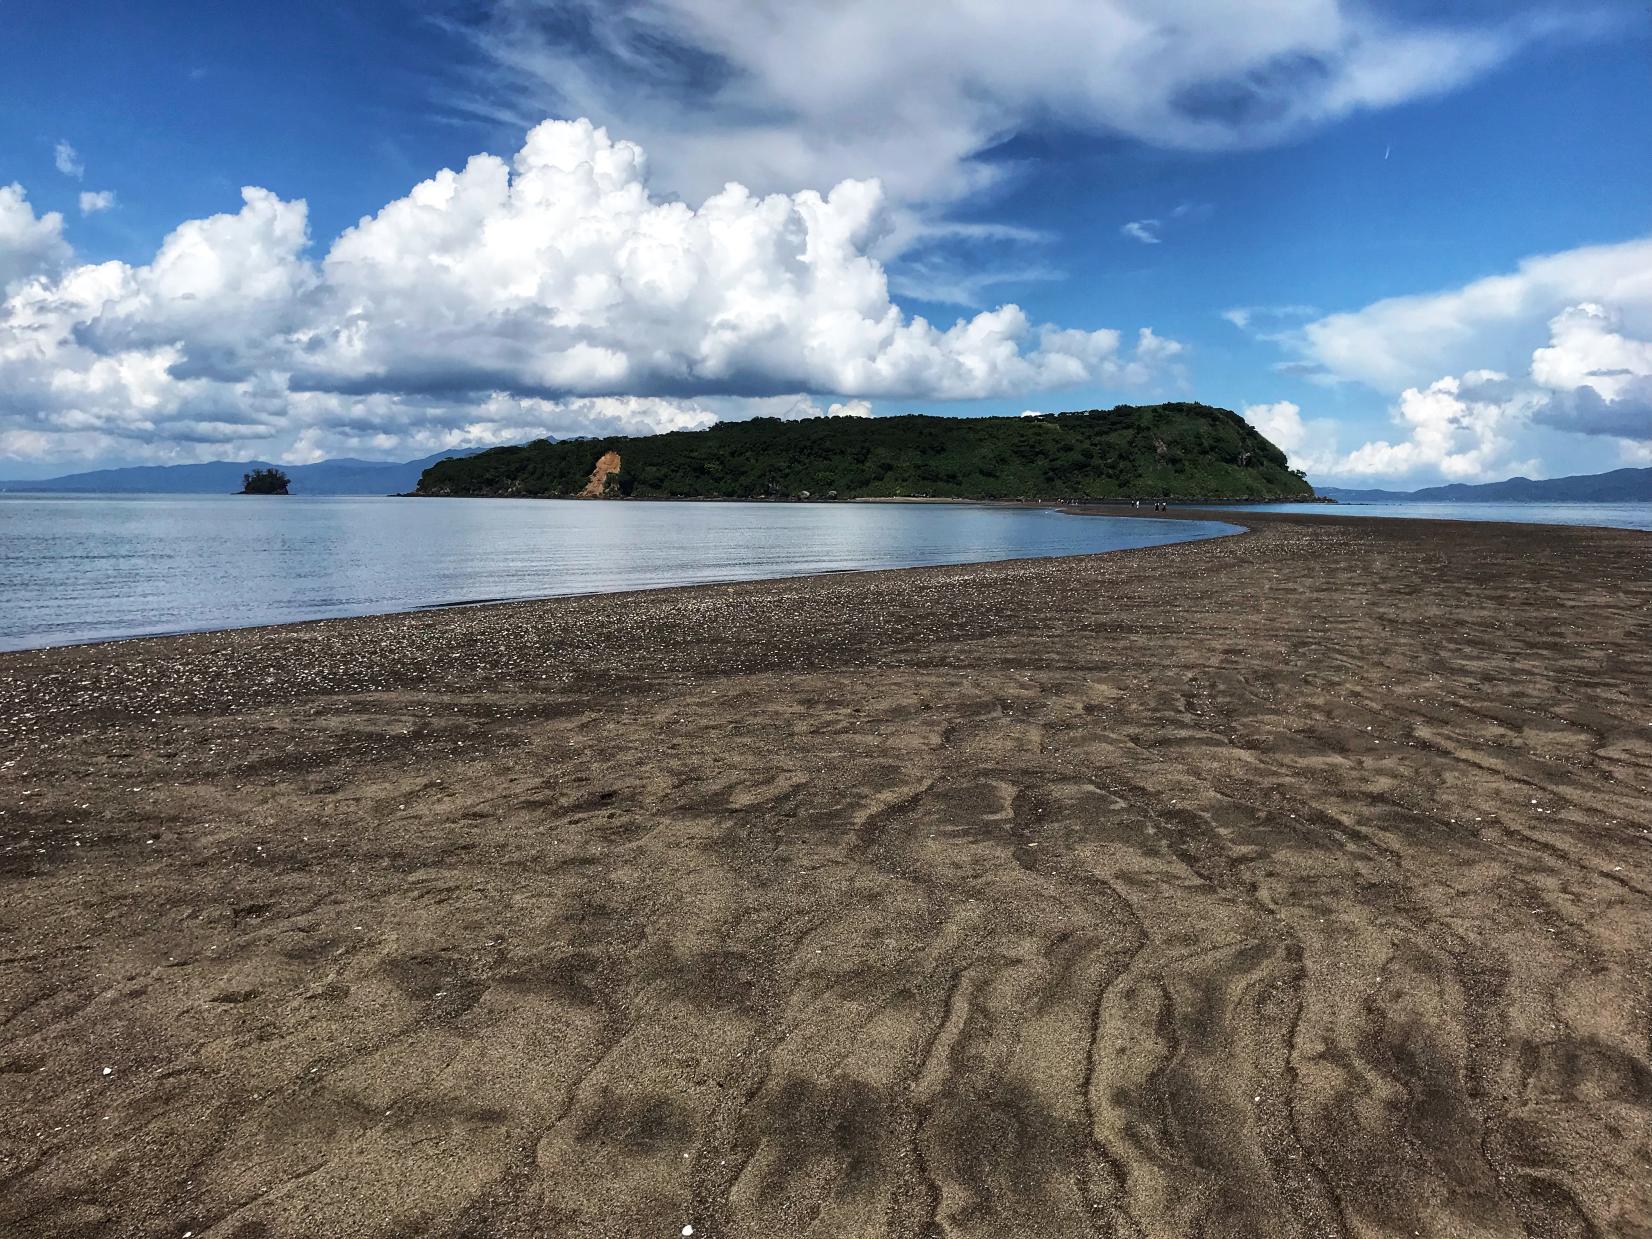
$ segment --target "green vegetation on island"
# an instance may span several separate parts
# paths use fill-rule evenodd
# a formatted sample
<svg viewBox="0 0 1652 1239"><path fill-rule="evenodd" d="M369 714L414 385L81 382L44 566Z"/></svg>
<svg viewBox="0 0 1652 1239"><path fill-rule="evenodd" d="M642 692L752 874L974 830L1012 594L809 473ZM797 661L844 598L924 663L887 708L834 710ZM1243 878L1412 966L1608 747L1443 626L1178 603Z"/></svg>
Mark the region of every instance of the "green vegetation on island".
<svg viewBox="0 0 1652 1239"><path fill-rule="evenodd" d="M1191 402L1020 417L968 418L918 415L872 418L757 419L718 423L708 429L647 436L536 442L440 461L424 471L415 494L435 496L567 496L717 498L1226 499L1312 499L1313 489L1279 449L1233 412Z"/></svg>
<svg viewBox="0 0 1652 1239"><path fill-rule="evenodd" d="M288 475L278 468L257 468L243 475L241 493L252 495L285 495L289 493L290 479Z"/></svg>

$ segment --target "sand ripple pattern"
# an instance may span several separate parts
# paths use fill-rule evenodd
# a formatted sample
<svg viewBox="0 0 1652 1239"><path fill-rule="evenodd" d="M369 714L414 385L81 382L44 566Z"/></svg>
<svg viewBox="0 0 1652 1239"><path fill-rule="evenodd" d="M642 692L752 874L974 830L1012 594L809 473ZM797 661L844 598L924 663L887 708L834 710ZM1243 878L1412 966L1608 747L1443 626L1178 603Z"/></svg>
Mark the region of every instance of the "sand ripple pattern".
<svg viewBox="0 0 1652 1239"><path fill-rule="evenodd" d="M0 675L0 1234L22 1236L616 1236L1105 1237L1652 1236L1652 538L1624 531L1255 518L1251 536L1101 557L784 581L347 621L4 656Z"/></svg>

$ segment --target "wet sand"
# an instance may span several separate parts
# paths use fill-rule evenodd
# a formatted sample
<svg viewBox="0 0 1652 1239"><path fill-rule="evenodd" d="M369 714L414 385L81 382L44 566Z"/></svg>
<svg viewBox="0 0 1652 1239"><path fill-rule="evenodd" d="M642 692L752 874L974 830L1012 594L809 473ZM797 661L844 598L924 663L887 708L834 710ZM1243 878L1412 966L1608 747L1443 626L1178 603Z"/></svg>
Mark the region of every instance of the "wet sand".
<svg viewBox="0 0 1652 1239"><path fill-rule="evenodd" d="M1246 536L1089 558L825 577L414 614L0 655L0 1235L344 1239L402 1236L977 1236L987 1237L1652 1236L1652 536L1621 531L1254 515Z"/></svg>

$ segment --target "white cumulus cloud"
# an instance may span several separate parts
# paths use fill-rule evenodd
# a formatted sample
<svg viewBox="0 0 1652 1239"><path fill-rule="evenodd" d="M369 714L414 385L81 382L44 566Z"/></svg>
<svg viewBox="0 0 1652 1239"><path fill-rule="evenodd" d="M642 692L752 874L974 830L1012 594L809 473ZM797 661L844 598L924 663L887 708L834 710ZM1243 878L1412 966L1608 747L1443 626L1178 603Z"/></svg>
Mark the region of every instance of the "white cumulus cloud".
<svg viewBox="0 0 1652 1239"><path fill-rule="evenodd" d="M63 236L63 221L60 214L52 212L37 216L22 187L16 183L0 186L0 291L18 279L58 268L70 259L72 251Z"/></svg>
<svg viewBox="0 0 1652 1239"><path fill-rule="evenodd" d="M825 414L866 416L875 398L967 399L1084 383L1138 385L1173 372L1183 346L1142 327L1135 335L1034 324L1012 303L942 326L901 312L871 249L886 222L885 197L876 182L845 181L830 191L758 196L732 183L696 208L651 194L643 150L583 121L538 124L511 162L486 154L437 175L343 233L322 255L311 245L305 203L248 187L240 210L180 224L148 264L71 265L59 216L37 217L17 187L0 192L0 274L10 282L0 322L0 451L90 453L122 442L168 452L183 444L293 443L313 452L324 442L445 447L544 433L681 428L776 404L796 415Z"/></svg>
<svg viewBox="0 0 1652 1239"><path fill-rule="evenodd" d="M1630 338L1619 330L1619 316L1601 305L1587 303L1569 308L1550 323L1551 343L1532 354L1531 376L1535 384L1553 394L1537 411L1538 421L1587 434L1614 435L1626 439L1652 442L1652 340Z"/></svg>
<svg viewBox="0 0 1652 1239"><path fill-rule="evenodd" d="M1504 375L1488 371L1439 379L1424 389L1407 389L1400 397L1394 418L1409 434L1395 443L1384 440L1368 442L1325 470L1348 475L1403 476L1425 470L1453 481L1475 481L1540 471L1537 460L1514 458L1515 435L1532 412L1528 397L1510 387Z"/></svg>
<svg viewBox="0 0 1652 1239"><path fill-rule="evenodd" d="M1242 415L1289 456L1291 464L1322 480L1421 478L1425 480L1480 481L1499 479L1518 473L1543 473L1540 461L1521 452L1520 441L1543 397L1495 372L1481 370L1459 378L1446 376L1423 388L1410 388L1401 393L1390 414L1400 436L1369 441L1351 451L1340 451L1337 421L1327 417L1304 417L1299 405L1286 401L1245 406Z"/></svg>
<svg viewBox="0 0 1652 1239"><path fill-rule="evenodd" d="M831 403L826 410L825 415L831 417L846 417L863 418L872 416L872 407L869 402L862 400L851 400Z"/></svg>
<svg viewBox="0 0 1652 1239"><path fill-rule="evenodd" d="M1299 405L1289 401L1247 405L1241 411L1242 416L1267 438L1286 453L1292 467L1315 473L1336 471L1335 424L1325 419L1304 419Z"/></svg>
<svg viewBox="0 0 1652 1239"><path fill-rule="evenodd" d="M1408 433L1399 441L1377 440L1317 467L1325 473L1383 475L1434 473L1453 479L1487 478L1534 467L1532 444L1541 428L1617 438L1627 459L1639 459L1634 444L1652 441L1652 237L1529 258L1509 272L1489 276L1455 289L1382 300L1359 310L1316 318L1303 326L1264 334L1297 356L1289 368L1330 383L1355 383L1395 397L1394 418ZM1230 312L1230 321L1254 331L1255 319L1249 310Z"/></svg>
<svg viewBox="0 0 1652 1239"><path fill-rule="evenodd" d="M116 205L116 194L112 191L83 191L79 194L78 201L79 208L82 215L88 215L108 211Z"/></svg>
<svg viewBox="0 0 1652 1239"><path fill-rule="evenodd" d="M1551 321L1568 308L1587 302L1609 308L1632 337L1652 339L1652 236L1616 244L1587 247L1525 259L1513 271L1485 277L1459 288L1382 300L1356 311L1325 316L1308 323L1293 339L1295 351L1330 379L1362 383L1380 391L1393 392L1428 383L1443 374L1486 367L1516 374L1529 367L1534 350L1548 343Z"/></svg>
<svg viewBox="0 0 1652 1239"><path fill-rule="evenodd" d="M884 225L884 197L875 182L845 181L825 195L812 191L759 197L731 184L696 208L651 197L641 149L585 122L548 122L536 127L512 163L477 155L459 172L444 172L339 237L323 263L323 295L331 310L308 336L296 371L299 384L326 389L468 390L498 388L534 395L713 392L764 395L801 390L871 397L975 398L1026 388L1062 386L1122 372L1116 333L1060 331L1032 324L1011 304L942 327L905 315L891 302L885 270L868 252Z"/></svg>
<svg viewBox="0 0 1652 1239"><path fill-rule="evenodd" d="M306 204L284 201L265 189L246 188L241 211L183 223L167 236L151 263L140 267L108 264L119 271L113 294L74 329L76 338L104 356L135 350L176 349L172 372L177 377L245 378L258 368L283 369L289 365L295 343L313 321L319 275L303 253L309 245Z"/></svg>

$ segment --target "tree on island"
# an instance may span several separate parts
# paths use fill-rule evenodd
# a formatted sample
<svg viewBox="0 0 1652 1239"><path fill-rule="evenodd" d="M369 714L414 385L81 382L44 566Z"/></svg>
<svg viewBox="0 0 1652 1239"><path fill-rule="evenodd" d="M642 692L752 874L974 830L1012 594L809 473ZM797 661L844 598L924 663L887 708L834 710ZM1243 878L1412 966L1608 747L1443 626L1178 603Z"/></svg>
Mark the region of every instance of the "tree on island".
<svg viewBox="0 0 1652 1239"><path fill-rule="evenodd" d="M243 475L243 487L242 494L263 495L285 495L289 493L290 478L280 468L269 468L257 469Z"/></svg>

